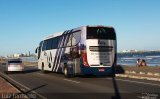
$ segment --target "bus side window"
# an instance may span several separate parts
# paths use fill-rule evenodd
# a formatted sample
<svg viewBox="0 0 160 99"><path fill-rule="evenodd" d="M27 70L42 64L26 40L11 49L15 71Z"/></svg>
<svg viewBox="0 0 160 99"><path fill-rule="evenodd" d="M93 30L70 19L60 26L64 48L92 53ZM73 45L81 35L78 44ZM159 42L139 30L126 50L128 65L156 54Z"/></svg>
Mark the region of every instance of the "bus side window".
<svg viewBox="0 0 160 99"><path fill-rule="evenodd" d="M69 36L67 42L67 47L70 47L71 45L72 34L68 34Z"/></svg>
<svg viewBox="0 0 160 99"><path fill-rule="evenodd" d="M51 49L57 49L58 48L58 44L60 39L60 37L55 37L57 38L52 38L52 42Z"/></svg>
<svg viewBox="0 0 160 99"><path fill-rule="evenodd" d="M77 33L73 33L72 42L72 46L74 46L79 43L80 39L81 39L81 35L80 32L75 32Z"/></svg>
<svg viewBox="0 0 160 99"><path fill-rule="evenodd" d="M80 32L75 32L77 33L73 33L72 42L71 53L73 58L78 58L79 56L79 48L77 44L80 42L81 35Z"/></svg>

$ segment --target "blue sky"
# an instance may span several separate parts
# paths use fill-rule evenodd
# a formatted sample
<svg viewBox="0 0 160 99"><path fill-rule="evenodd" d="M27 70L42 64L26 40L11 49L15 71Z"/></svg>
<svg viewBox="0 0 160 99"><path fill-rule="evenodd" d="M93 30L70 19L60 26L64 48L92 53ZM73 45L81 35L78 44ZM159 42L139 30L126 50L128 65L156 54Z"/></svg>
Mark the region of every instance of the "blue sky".
<svg viewBox="0 0 160 99"><path fill-rule="evenodd" d="M0 56L5 55L16 53L25 53L29 51L34 52L35 48L37 47L39 42L45 37L55 32L59 32L70 29L86 25L102 25L111 26L115 27L117 34L118 47L118 51L126 49L151 50L160 50L160 5L160 0L0 0L0 35L1 33L0 40Z"/></svg>

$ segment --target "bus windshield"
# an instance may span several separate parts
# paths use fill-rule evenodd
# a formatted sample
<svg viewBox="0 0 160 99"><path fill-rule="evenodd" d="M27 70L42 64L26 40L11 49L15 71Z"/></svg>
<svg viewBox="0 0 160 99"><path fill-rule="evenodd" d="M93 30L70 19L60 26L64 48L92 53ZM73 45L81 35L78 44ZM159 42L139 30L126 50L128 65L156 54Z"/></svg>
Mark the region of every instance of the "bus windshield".
<svg viewBox="0 0 160 99"><path fill-rule="evenodd" d="M87 39L106 39L115 40L116 39L116 35L114 29L113 28L101 27L87 27Z"/></svg>

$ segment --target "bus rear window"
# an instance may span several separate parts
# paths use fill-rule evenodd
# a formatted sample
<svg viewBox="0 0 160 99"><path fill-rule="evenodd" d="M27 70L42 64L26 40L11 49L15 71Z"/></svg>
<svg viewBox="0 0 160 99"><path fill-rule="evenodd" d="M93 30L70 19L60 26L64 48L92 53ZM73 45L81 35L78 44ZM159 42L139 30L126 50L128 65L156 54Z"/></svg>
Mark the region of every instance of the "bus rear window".
<svg viewBox="0 0 160 99"><path fill-rule="evenodd" d="M116 35L114 29L113 28L101 27L87 27L87 39L106 39L115 40L116 39Z"/></svg>
<svg viewBox="0 0 160 99"><path fill-rule="evenodd" d="M113 48L112 46L91 46L89 47L90 51L97 52L110 52L114 49Z"/></svg>

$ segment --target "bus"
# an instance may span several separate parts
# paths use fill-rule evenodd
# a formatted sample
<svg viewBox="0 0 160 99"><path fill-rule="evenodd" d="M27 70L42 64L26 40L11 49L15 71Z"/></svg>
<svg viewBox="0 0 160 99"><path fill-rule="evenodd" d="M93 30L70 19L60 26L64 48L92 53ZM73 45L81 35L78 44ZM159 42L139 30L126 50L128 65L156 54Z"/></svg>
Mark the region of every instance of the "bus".
<svg viewBox="0 0 160 99"><path fill-rule="evenodd" d="M114 69L117 63L117 45L115 29L113 27L101 26L81 26L83 27L76 28L69 30L63 31L65 32L55 33L47 37L43 40L40 43L36 50L36 51L38 58L38 69L39 69L44 72L46 71L50 71L59 73L63 73L65 77L73 77L76 75L114 75L115 74Z"/></svg>

